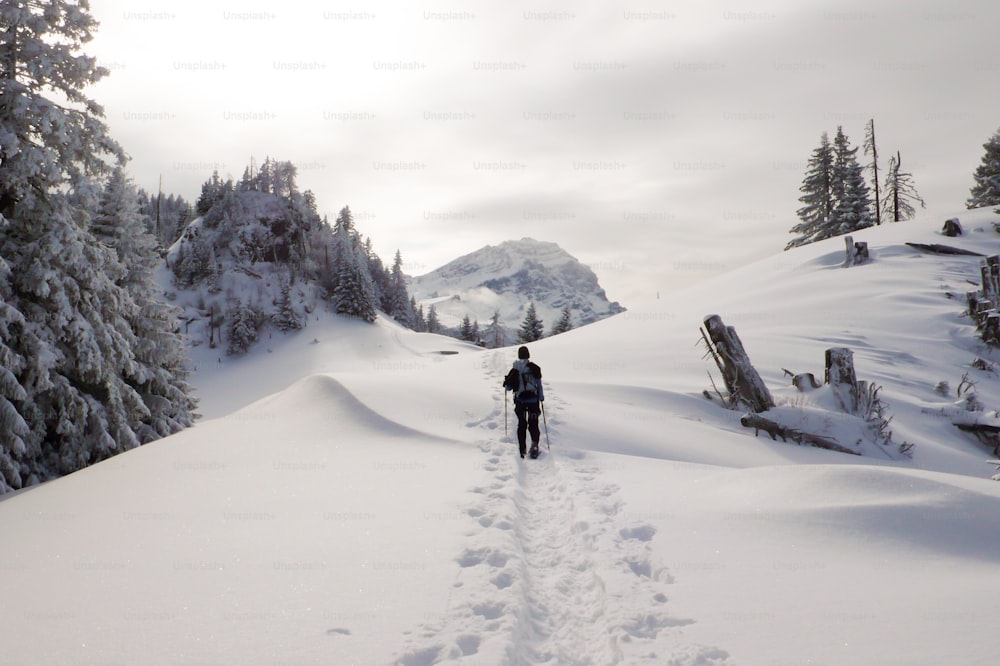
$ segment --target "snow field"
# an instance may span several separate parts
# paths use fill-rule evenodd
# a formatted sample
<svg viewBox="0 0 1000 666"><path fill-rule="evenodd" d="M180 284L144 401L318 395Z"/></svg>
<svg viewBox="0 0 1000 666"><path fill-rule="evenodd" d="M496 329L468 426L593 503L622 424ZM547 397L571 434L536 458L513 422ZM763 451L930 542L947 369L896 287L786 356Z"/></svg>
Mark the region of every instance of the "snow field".
<svg viewBox="0 0 1000 666"><path fill-rule="evenodd" d="M344 664L609 664L991 664L1000 605L1000 494L987 448L951 425L955 385L967 371L988 410L1000 404L998 373L968 367L974 357L996 360L996 353L975 340L961 296L976 276L977 261L925 255L904 247L902 241L936 242L938 223L926 219L855 234L870 245L873 263L844 270L840 239L782 254L591 326L530 345L545 374L550 451L534 462L517 457L512 409L506 438L500 378L514 359L514 349L481 352L456 341L409 332L381 319L373 327L329 317L233 361L201 346L194 378L207 419L193 428L0 502L5 542L0 558L9 603L0 605L0 622L7 630L3 664L151 663ZM854 349L858 377L883 385L897 439L915 443L913 460L850 456L754 436L729 412L703 397L712 363L701 358L696 327L712 311L734 326L780 406L828 410L827 395L789 390L782 368L821 375L824 348L845 345ZM948 242L987 252L998 245L986 210L962 216L969 235ZM951 395L935 391L942 379L951 382Z"/></svg>

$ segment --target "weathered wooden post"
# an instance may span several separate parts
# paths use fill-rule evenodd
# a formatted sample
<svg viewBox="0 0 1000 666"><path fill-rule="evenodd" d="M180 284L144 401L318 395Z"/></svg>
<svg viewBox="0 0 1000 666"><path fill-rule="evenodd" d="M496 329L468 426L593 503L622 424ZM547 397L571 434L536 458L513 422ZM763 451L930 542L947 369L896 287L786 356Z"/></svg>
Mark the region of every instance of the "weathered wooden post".
<svg viewBox="0 0 1000 666"><path fill-rule="evenodd" d="M830 348L825 351L825 382L831 385L834 394L838 399L845 412L852 414L857 414L859 404L858 400L859 392L853 361L853 352L847 348Z"/></svg>
<svg viewBox="0 0 1000 666"><path fill-rule="evenodd" d="M750 361L741 341L734 328L725 326L719 315L708 315L704 321L705 328L723 366L723 379L734 403L743 402L754 412L764 412L774 407L774 401L768 389Z"/></svg>

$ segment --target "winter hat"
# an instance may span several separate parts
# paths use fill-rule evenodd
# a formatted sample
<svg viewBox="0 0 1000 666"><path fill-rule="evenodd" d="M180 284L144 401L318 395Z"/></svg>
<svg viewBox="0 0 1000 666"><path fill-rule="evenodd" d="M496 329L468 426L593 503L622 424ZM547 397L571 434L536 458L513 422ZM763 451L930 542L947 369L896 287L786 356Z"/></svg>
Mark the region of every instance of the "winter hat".
<svg viewBox="0 0 1000 666"><path fill-rule="evenodd" d="M518 359L526 359L530 358L530 354L528 348L525 346L521 346L518 350Z"/></svg>

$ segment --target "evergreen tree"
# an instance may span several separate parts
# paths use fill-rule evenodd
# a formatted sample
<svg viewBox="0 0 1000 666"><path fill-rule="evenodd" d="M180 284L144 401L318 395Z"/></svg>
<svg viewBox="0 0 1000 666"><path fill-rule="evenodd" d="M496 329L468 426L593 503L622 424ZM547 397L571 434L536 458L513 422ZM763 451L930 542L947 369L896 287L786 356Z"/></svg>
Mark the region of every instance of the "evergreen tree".
<svg viewBox="0 0 1000 666"><path fill-rule="evenodd" d="M280 293L276 303L276 309L271 318L277 329L284 332L301 329L303 325L303 319L295 309L292 302L291 291L291 282L288 280L282 282Z"/></svg>
<svg viewBox="0 0 1000 666"><path fill-rule="evenodd" d="M459 332L461 340L474 342L475 340L472 323L468 314L466 314L461 322Z"/></svg>
<svg viewBox="0 0 1000 666"><path fill-rule="evenodd" d="M375 321L377 315L374 288L367 266L366 253L354 228L353 217L348 207L344 207L338 216L334 229L334 259L335 283L333 289L334 310L339 314L361 319L370 323Z"/></svg>
<svg viewBox="0 0 1000 666"><path fill-rule="evenodd" d="M572 330L571 310L569 304L563 308L560 318L555 324L550 334L554 336Z"/></svg>
<svg viewBox="0 0 1000 666"><path fill-rule="evenodd" d="M528 307L525 318L519 331L519 342L533 342L541 339L544 334L543 324L542 320L538 319L534 303L532 302Z"/></svg>
<svg viewBox="0 0 1000 666"><path fill-rule="evenodd" d="M229 312L228 341L227 355L239 355L247 352L257 338L257 322L255 312L240 300Z"/></svg>
<svg viewBox="0 0 1000 666"><path fill-rule="evenodd" d="M918 203L924 209L925 203L916 191L911 173L901 171L900 167L901 159L898 150L897 155L890 158L885 185L885 195L882 202L884 216L895 222L911 219L915 213L913 204Z"/></svg>
<svg viewBox="0 0 1000 666"><path fill-rule="evenodd" d="M831 235L841 235L872 226L871 212L872 204L868 187L863 175L863 169L856 159L857 148L851 148L848 138L843 132L842 127L838 126L834 144L834 160L833 189L835 202L828 226Z"/></svg>
<svg viewBox="0 0 1000 666"><path fill-rule="evenodd" d="M484 341L487 347L494 348L499 348L506 345L506 333L501 320L499 310L496 310L491 318L490 322L487 326Z"/></svg>
<svg viewBox="0 0 1000 666"><path fill-rule="evenodd" d="M135 336L133 363L125 365L124 378L141 397L145 408L133 414L129 424L142 444L176 432L193 424L195 401L187 381L187 351L177 323L177 310L163 301L155 284L154 273L159 262L156 239L148 231L138 205L138 199L134 186L120 167L113 171L101 196L99 208L90 225L95 237L113 250L124 270L118 284L123 287L135 306L127 309L126 319Z"/></svg>
<svg viewBox="0 0 1000 666"><path fill-rule="evenodd" d="M402 267L403 264L400 251L397 249L392 267L389 272L387 301L386 313L398 322L413 329L413 310Z"/></svg>
<svg viewBox="0 0 1000 666"><path fill-rule="evenodd" d="M966 204L968 209L986 206L1000 205L1000 129L983 145L985 152L979 165L973 175L975 183L970 190L971 195Z"/></svg>
<svg viewBox="0 0 1000 666"><path fill-rule="evenodd" d="M0 3L0 242L0 358L0 492L67 473L136 445L141 440L130 424L145 410L141 396L123 378L133 362L136 338L127 321L136 315L136 305L117 281L125 278L125 270L111 249L99 244L86 227L91 210L73 204L95 188L91 183L108 172L110 162L125 160L124 153L108 134L101 107L83 92L108 73L80 51L96 25L86 4L54 0L45 3L14 0Z"/></svg>
<svg viewBox="0 0 1000 666"><path fill-rule="evenodd" d="M426 319L425 320L423 305L421 304L415 309L415 323L414 330L418 332L427 332Z"/></svg>
<svg viewBox="0 0 1000 666"><path fill-rule="evenodd" d="M801 222L789 231L800 235L788 243L785 250L796 247L832 236L828 227L835 203L834 192L834 153L826 132L821 135L821 145L814 150L808 164L808 168L800 189L802 196L798 199L804 205L796 212Z"/></svg>
<svg viewBox="0 0 1000 666"><path fill-rule="evenodd" d="M428 310L427 314L426 331L429 333L440 333L441 325L437 313L435 305L431 304Z"/></svg>

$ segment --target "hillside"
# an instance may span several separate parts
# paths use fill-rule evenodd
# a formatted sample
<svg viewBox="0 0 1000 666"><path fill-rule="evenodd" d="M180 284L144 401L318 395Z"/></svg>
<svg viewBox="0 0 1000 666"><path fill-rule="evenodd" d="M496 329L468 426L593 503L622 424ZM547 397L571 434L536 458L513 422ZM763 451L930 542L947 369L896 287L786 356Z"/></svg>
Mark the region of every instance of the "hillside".
<svg viewBox="0 0 1000 666"><path fill-rule="evenodd" d="M456 259L430 273L412 278L410 287L414 296L427 310L433 303L444 326L456 327L465 316L478 321L483 329L497 311L508 332L508 341L514 341L529 304L533 302L547 333L565 308L570 307L573 326L582 326L624 311L618 303L609 301L594 272L555 243L524 238L485 247Z"/></svg>
<svg viewBox="0 0 1000 666"><path fill-rule="evenodd" d="M989 254L1000 246L991 210L959 213L968 235L943 240L940 220L920 219L854 234L870 244L871 262L843 269L843 239L832 239L774 256L600 322L531 345L532 356L545 370L547 446L539 461L521 461L505 429L505 399L498 389L514 350L484 351L380 321L374 327L331 317L229 363L204 358L193 379L211 421L0 502L0 524L7 526L0 568L10 574L0 620L8 630L4 659L13 663L400 663L544 663L752 664L767 663L993 663L993 621L1000 608L1000 484L989 480L991 451L950 424L962 402L955 389L966 372L987 412L1000 403L996 373L969 369L973 358L994 359L964 314L964 295L978 279L978 258L919 253L905 242L946 243ZM847 455L759 437L739 425L739 415L702 396L714 367L697 344L699 324L711 312L733 325L780 407L829 409L791 387L781 368L822 375L824 350L835 345L853 349L858 377L882 385L896 437L914 444L912 459Z"/></svg>

